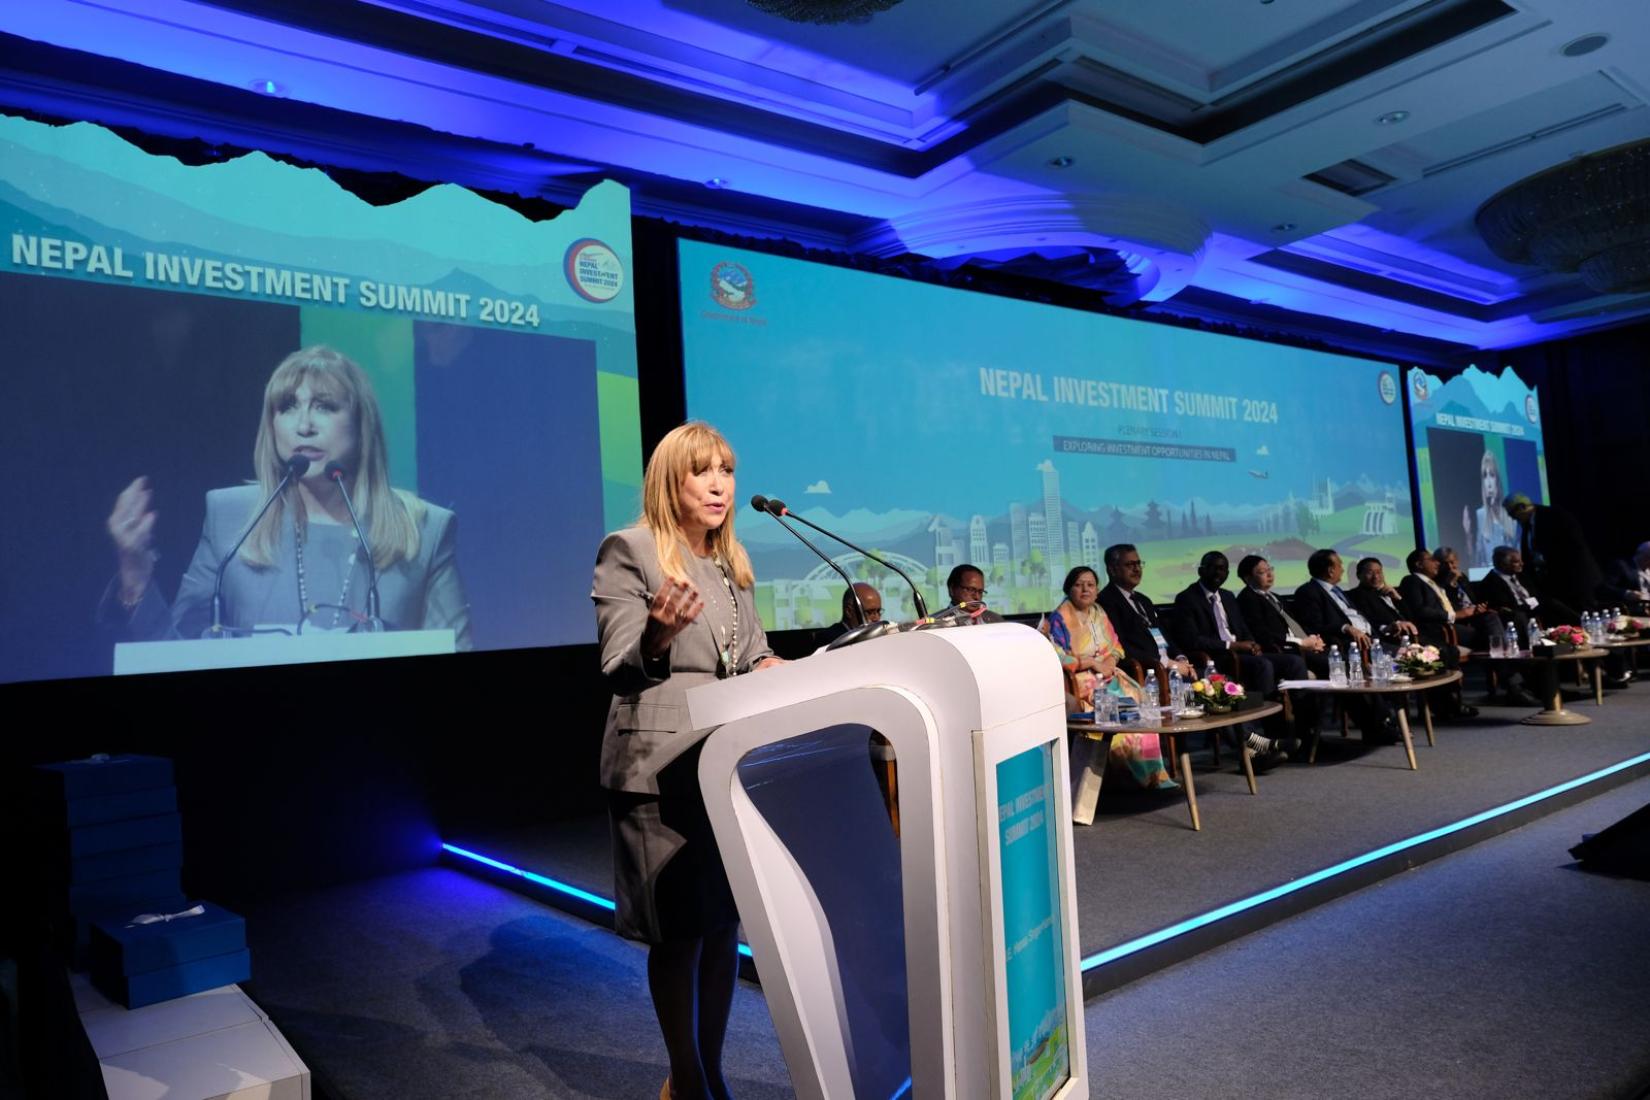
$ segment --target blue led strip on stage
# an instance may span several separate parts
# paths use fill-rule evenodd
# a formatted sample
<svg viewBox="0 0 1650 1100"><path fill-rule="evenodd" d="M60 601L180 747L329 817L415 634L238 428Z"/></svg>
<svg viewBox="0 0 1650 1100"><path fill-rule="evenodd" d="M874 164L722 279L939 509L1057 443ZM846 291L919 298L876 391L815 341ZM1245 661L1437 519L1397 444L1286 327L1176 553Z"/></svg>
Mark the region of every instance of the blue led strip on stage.
<svg viewBox="0 0 1650 1100"><path fill-rule="evenodd" d="M534 883L611 911L617 910L614 901L576 887L451 844L443 842L441 847L445 851L510 874L516 875ZM747 945L739 943L739 953L750 958L751 952Z"/></svg>
<svg viewBox="0 0 1650 1100"><path fill-rule="evenodd" d="M1083 959L1080 968L1086 972L1189 932L1296 892L1369 863L1455 833L1650 761L1650 753L1645 753L1457 821L1365 853L1276 887L1269 889L1112 947Z"/></svg>
<svg viewBox="0 0 1650 1100"><path fill-rule="evenodd" d="M1291 881L1206 912L1084 958L1080 965L1085 972L1309 887L1375 861L1402 852L1502 816L1650 761L1650 752L1639 755L1460 820L1387 845ZM451 844L442 843L443 850L511 874L612 911L616 903L592 893ZM751 954L749 947L741 942L739 952L748 958Z"/></svg>

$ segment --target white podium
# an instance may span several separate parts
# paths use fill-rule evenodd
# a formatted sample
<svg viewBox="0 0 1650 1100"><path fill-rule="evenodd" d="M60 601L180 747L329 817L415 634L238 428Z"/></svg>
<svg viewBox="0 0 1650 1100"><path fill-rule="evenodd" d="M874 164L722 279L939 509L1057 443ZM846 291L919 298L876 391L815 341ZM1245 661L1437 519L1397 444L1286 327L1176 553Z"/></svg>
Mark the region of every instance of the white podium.
<svg viewBox="0 0 1650 1100"><path fill-rule="evenodd" d="M795 1089L802 1098L1005 1098L1039 1100L1088 1097L1072 855L1064 699L1058 659L1044 637L1016 623L890 635L744 677L697 687L686 696L695 728L714 728L702 751L699 780ZM868 752L873 731L891 742L898 769L898 837L883 802Z"/></svg>
<svg viewBox="0 0 1650 1100"><path fill-rule="evenodd" d="M115 644L113 674L120 675L426 655L455 652L454 632L450 629L354 633L315 632L302 635L267 634L213 639L185 639Z"/></svg>

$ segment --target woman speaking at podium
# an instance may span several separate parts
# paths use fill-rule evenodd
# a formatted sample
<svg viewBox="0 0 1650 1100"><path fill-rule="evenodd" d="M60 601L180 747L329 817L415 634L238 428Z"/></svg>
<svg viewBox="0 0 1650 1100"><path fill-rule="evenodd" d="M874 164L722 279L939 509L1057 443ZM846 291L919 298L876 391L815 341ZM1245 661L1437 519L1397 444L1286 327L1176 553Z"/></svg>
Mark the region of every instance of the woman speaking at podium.
<svg viewBox="0 0 1650 1100"><path fill-rule="evenodd" d="M698 785L699 740L692 733L684 692L695 685L776 664L757 614L749 558L734 534L735 485L733 452L719 432L702 422L688 422L665 435L646 464L642 515L639 524L608 535L597 554L592 593L597 618L601 669L614 695L603 741L600 778L608 793L615 863L618 932L650 944L647 978L671 1066L661 1100L721 1100L729 1095L719 1064L736 981L738 915Z"/></svg>
<svg viewBox="0 0 1650 1100"><path fill-rule="evenodd" d="M100 608L99 618L135 640L194 638L213 633L212 599L222 568L220 626L231 635L349 630L367 625L369 570L343 493L347 490L373 551L382 623L392 629L452 629L457 649L471 648L468 608L456 562L456 525L453 513L391 487L381 415L367 376L351 359L326 346L314 346L292 353L277 366L266 385L253 455L257 482L208 492L202 536L170 608L153 583L155 514L148 478L137 477L118 497L106 526L115 546L119 570ZM266 500L271 503L248 531ZM283 478L302 467L281 489Z"/></svg>

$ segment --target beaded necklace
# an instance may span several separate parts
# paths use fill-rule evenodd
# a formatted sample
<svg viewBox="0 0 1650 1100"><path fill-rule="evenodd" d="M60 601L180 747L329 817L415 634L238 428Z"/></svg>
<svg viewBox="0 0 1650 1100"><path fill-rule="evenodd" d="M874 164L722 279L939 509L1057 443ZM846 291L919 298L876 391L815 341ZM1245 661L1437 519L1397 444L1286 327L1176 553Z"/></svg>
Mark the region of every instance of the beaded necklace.
<svg viewBox="0 0 1650 1100"><path fill-rule="evenodd" d="M730 576L719 556L713 556L712 563L716 568L726 592L731 610L731 633L726 622L721 625L720 630L722 644L718 649L718 663L717 676L724 679L736 675L738 670L739 634L739 608L736 593ZM713 601L720 606L720 596L715 594L713 589ZM714 642L716 639L717 629L712 628Z"/></svg>
<svg viewBox="0 0 1650 1100"><path fill-rule="evenodd" d="M301 623L316 609L310 605L307 590L304 551L307 526L300 528L294 516L294 530L296 542L296 553L295 560ZM337 601L333 606L331 628L338 628L342 612L348 605L348 597L357 556L353 550L346 562L343 581Z"/></svg>

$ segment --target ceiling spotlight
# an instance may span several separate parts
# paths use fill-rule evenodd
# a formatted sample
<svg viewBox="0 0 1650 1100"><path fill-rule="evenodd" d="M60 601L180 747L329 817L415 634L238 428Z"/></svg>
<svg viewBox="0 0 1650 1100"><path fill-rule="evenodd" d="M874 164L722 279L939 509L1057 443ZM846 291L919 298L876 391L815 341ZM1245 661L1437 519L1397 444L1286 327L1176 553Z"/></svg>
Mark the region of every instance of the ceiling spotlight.
<svg viewBox="0 0 1650 1100"><path fill-rule="evenodd" d="M1610 42L1610 35L1603 33L1592 33L1577 38L1568 43L1561 48L1560 53L1566 57L1577 57L1594 52Z"/></svg>
<svg viewBox="0 0 1650 1100"><path fill-rule="evenodd" d="M251 82L249 87L253 90L262 94L274 96L283 95L286 90L285 86L272 79L266 78L260 78Z"/></svg>
<svg viewBox="0 0 1650 1100"><path fill-rule="evenodd" d="M1376 124L1386 126L1402 123L1410 117L1410 113L1406 110L1394 110L1381 115L1374 120Z"/></svg>
<svg viewBox="0 0 1650 1100"><path fill-rule="evenodd" d="M1272 227L1272 231L1276 233L1285 233L1295 231L1298 227L1296 223L1288 222L1283 222L1277 224Z"/></svg>
<svg viewBox="0 0 1650 1100"><path fill-rule="evenodd" d="M1052 158L1047 162L1050 167L1057 169L1063 169L1071 167L1075 162L1074 158L1068 155L1061 155Z"/></svg>
<svg viewBox="0 0 1650 1100"><path fill-rule="evenodd" d="M705 187L716 190L724 189L730 186L730 181L725 178L717 176L705 180Z"/></svg>

